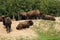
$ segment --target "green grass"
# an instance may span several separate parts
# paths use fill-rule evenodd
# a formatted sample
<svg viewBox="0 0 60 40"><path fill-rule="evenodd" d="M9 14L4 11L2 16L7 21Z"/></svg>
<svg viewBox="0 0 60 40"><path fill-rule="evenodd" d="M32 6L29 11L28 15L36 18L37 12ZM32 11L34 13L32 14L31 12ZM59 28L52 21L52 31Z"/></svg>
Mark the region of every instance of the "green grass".
<svg viewBox="0 0 60 40"><path fill-rule="evenodd" d="M39 23L40 25L36 27L36 26L35 24L35 28L34 28L37 34L37 40L60 40L60 31L55 30L54 26L55 28L55 25L59 24L53 21L43 20L42 20L38 22L41 22ZM48 28L48 31L47 32L43 30L46 28ZM42 24L43 24L43 25L42 26Z"/></svg>
<svg viewBox="0 0 60 40"><path fill-rule="evenodd" d="M55 34L47 33L49 34L43 33L38 31L37 33L38 35L37 40L60 40L60 35L59 34Z"/></svg>

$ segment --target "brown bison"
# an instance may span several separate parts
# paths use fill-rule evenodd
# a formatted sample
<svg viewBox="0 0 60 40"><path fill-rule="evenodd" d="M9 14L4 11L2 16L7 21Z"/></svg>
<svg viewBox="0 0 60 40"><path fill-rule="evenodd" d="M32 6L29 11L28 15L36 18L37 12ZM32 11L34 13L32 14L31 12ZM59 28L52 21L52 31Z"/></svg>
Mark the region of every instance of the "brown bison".
<svg viewBox="0 0 60 40"><path fill-rule="evenodd" d="M25 12L20 12L19 16L20 16L22 20L26 20L27 18L27 13Z"/></svg>
<svg viewBox="0 0 60 40"><path fill-rule="evenodd" d="M4 26L5 24L5 19L7 16L6 15L2 15L2 20Z"/></svg>
<svg viewBox="0 0 60 40"><path fill-rule="evenodd" d="M38 10L32 10L28 12L27 13L27 17L28 15L29 19L38 19L40 16L40 11Z"/></svg>
<svg viewBox="0 0 60 40"><path fill-rule="evenodd" d="M2 22L2 16L0 16L0 22Z"/></svg>
<svg viewBox="0 0 60 40"><path fill-rule="evenodd" d="M9 32L11 31L11 26L12 22L10 18L11 17L4 16L3 19L3 24L6 28L6 31Z"/></svg>
<svg viewBox="0 0 60 40"><path fill-rule="evenodd" d="M18 24L16 28L18 30L27 28L30 28L28 27L33 25L33 23L30 19L29 21L25 21Z"/></svg>
<svg viewBox="0 0 60 40"><path fill-rule="evenodd" d="M55 21L55 18L52 16L43 14L41 17L42 19L46 20L50 20Z"/></svg>

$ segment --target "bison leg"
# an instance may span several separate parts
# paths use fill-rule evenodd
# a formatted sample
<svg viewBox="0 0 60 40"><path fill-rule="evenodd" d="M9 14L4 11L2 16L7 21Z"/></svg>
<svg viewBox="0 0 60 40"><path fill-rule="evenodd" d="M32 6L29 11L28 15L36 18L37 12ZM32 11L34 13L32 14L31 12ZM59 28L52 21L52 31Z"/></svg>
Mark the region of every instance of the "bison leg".
<svg viewBox="0 0 60 40"><path fill-rule="evenodd" d="M37 19L38 21L38 16Z"/></svg>
<svg viewBox="0 0 60 40"><path fill-rule="evenodd" d="M8 33L11 31L11 25L5 27L8 27L6 29Z"/></svg>
<svg viewBox="0 0 60 40"><path fill-rule="evenodd" d="M7 28L7 26L3 27L6 28Z"/></svg>
<svg viewBox="0 0 60 40"><path fill-rule="evenodd" d="M6 24L6 30L8 33L8 26Z"/></svg>
<svg viewBox="0 0 60 40"><path fill-rule="evenodd" d="M29 18L30 17L27 17L27 21Z"/></svg>
<svg viewBox="0 0 60 40"><path fill-rule="evenodd" d="M11 25L9 25L8 30L10 33L11 31Z"/></svg>

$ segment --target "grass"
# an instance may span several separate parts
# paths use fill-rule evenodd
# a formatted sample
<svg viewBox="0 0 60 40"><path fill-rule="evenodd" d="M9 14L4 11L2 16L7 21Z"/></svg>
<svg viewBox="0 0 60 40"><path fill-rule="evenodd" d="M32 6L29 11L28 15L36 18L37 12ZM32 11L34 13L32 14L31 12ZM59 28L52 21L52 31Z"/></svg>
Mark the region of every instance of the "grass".
<svg viewBox="0 0 60 40"><path fill-rule="evenodd" d="M19 37L15 40L36 40L36 39L32 37L33 38L31 38L27 36L25 37L20 37L22 36Z"/></svg>
<svg viewBox="0 0 60 40"><path fill-rule="evenodd" d="M39 21L40 23L39 23L40 25L33 29L36 29L35 31L36 31L37 34L37 40L60 40L60 31L55 30L55 25L59 24L53 21L48 21L48 20L41 20L41 21ZM45 28L47 28L47 30L45 31ZM43 24L43 25L42 25ZM36 25L35 25L36 26ZM36 28L37 28L37 29ZM46 32L47 31L47 32Z"/></svg>
<svg viewBox="0 0 60 40"><path fill-rule="evenodd" d="M38 36L37 40L60 40L60 35L58 34L52 34L51 36L51 33L45 34L47 33L41 33L43 32L40 33L39 31L37 32Z"/></svg>

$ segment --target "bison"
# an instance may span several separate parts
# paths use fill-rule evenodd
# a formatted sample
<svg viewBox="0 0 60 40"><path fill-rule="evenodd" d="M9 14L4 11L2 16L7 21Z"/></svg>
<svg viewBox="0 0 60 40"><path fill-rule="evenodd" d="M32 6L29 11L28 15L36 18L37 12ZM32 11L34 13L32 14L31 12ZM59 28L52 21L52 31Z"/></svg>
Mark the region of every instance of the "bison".
<svg viewBox="0 0 60 40"><path fill-rule="evenodd" d="M2 16L0 16L0 22L2 22Z"/></svg>
<svg viewBox="0 0 60 40"><path fill-rule="evenodd" d="M5 24L5 18L9 16L3 15L2 16L2 21L4 26Z"/></svg>
<svg viewBox="0 0 60 40"><path fill-rule="evenodd" d="M25 12L20 12L19 16L20 16L22 20L26 20L27 18L27 13Z"/></svg>
<svg viewBox="0 0 60 40"><path fill-rule="evenodd" d="M41 17L42 19L46 20L50 20L55 21L56 19L52 16L43 14Z"/></svg>
<svg viewBox="0 0 60 40"><path fill-rule="evenodd" d="M28 15L29 19L38 19L40 16L40 11L38 10L32 10L28 12L27 13L27 17Z"/></svg>
<svg viewBox="0 0 60 40"><path fill-rule="evenodd" d="M28 27L33 25L33 21L29 20L27 21L21 22L17 25L16 29L18 30L27 28L30 28Z"/></svg>
<svg viewBox="0 0 60 40"><path fill-rule="evenodd" d="M7 32L10 32L11 30L11 26L12 22L10 18L11 17L4 16L3 19L3 24L5 27Z"/></svg>

